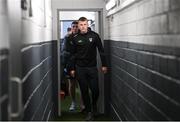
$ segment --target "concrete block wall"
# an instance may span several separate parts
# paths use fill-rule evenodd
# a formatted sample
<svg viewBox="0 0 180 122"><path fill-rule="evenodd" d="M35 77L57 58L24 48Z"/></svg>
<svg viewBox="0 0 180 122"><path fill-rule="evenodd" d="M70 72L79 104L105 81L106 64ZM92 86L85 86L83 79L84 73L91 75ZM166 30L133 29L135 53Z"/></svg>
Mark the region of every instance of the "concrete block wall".
<svg viewBox="0 0 180 122"><path fill-rule="evenodd" d="M109 45L109 52L111 71L111 88L110 86L111 94L111 113L116 120L180 120L179 114L180 112L180 98L178 94L180 91L180 52L180 20L179 22L180 14L180 4L179 0L138 0L135 3L112 15L108 16L109 39L105 41L106 48Z"/></svg>
<svg viewBox="0 0 180 122"><path fill-rule="evenodd" d="M41 0L37 1L32 1L32 15L30 18L29 14L29 10L25 11L22 12L22 21L23 25L22 30L23 34L22 32L23 42L24 44L35 43L43 42L52 40L52 19L53 21L52 13L51 0Z"/></svg>
<svg viewBox="0 0 180 122"><path fill-rule="evenodd" d="M7 5L6 0L1 0L0 3L0 121L9 119L8 118L8 106L9 94L8 90L9 78L9 69L8 65L9 57L9 52L8 37L8 33L7 12Z"/></svg>
<svg viewBox="0 0 180 122"><path fill-rule="evenodd" d="M29 16L29 11L23 11L22 16L23 16L22 23L22 34L23 42L21 51L22 57L22 67L23 97L23 105L24 115L23 120L35 120L42 121L53 120L58 113L58 95L57 62L57 41L52 41L52 15L51 0L40 0L36 1L32 1L32 17Z"/></svg>

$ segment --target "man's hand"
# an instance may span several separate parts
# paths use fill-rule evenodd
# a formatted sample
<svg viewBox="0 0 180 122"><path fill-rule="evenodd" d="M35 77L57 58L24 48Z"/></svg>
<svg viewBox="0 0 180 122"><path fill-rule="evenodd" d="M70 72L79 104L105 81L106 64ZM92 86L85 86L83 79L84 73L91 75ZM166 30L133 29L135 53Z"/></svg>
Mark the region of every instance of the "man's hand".
<svg viewBox="0 0 180 122"><path fill-rule="evenodd" d="M104 74L108 73L107 72L107 67L102 67L101 69Z"/></svg>
<svg viewBox="0 0 180 122"><path fill-rule="evenodd" d="M71 76L74 77L75 77L75 70L71 70L70 73Z"/></svg>

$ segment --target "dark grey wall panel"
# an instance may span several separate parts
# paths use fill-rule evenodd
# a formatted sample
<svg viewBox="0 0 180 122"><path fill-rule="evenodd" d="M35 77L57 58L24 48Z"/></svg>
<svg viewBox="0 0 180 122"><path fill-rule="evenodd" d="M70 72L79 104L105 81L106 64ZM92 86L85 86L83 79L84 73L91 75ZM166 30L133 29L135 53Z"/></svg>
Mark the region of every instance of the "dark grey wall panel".
<svg viewBox="0 0 180 122"><path fill-rule="evenodd" d="M117 41L105 40L105 48L110 49L109 53L110 63L111 75L110 82L111 80L110 89L110 97L111 103L118 114L122 120L180 120L179 114L180 112L180 98L178 94L180 91L180 55L179 48L167 47L156 46ZM111 106L112 115L115 116L114 111ZM113 117L117 119L119 117Z"/></svg>
<svg viewBox="0 0 180 122"><path fill-rule="evenodd" d="M148 102L141 97L139 96L138 100L139 110L140 108L142 113L141 114L140 112L138 117L142 117L140 116L144 114L149 117L150 120L157 120L155 121L162 120L166 120L166 118L156 110L150 105L149 106ZM142 118L139 118L137 119L142 120Z"/></svg>
<svg viewBox="0 0 180 122"><path fill-rule="evenodd" d="M51 47L53 48L51 48L52 54L52 73L53 71L52 76L52 81L55 81L53 82L52 83L52 91L53 95L52 97L54 102L51 107L52 107L53 112L52 110L51 112L50 120L52 120L53 116L57 116L58 114L58 99L57 95L58 97L58 91L57 93L58 89L58 58L57 49L58 51L57 47L57 43L58 44L56 40L53 40L52 43Z"/></svg>
<svg viewBox="0 0 180 122"><path fill-rule="evenodd" d="M1 74L1 80L0 78L1 84L1 96L6 95L4 94L8 94L8 81L9 77L8 66L8 57L4 56L6 57L2 60L1 60L0 64L1 62L0 66L1 64L1 72L0 76Z"/></svg>
<svg viewBox="0 0 180 122"><path fill-rule="evenodd" d="M22 66L23 64L22 72L23 76L27 75L28 72L33 68L39 64L40 64L41 60L40 45L30 45L26 47L28 48L27 49L22 51ZM32 58L32 57L36 57L37 58Z"/></svg>
<svg viewBox="0 0 180 122"><path fill-rule="evenodd" d="M52 41L48 42L29 45L26 45L22 50L22 57L23 79L23 92L24 112L24 120L39 120L37 121L46 120L47 114L48 113L58 111L55 109L59 108L57 106L58 101L56 101L58 96L57 97L58 90L53 88L58 86L57 78L53 78L53 74L57 74L57 63L54 63L57 58L56 51L58 50L55 50L57 45L56 41ZM48 117L50 118L54 118L55 116L51 117L53 114ZM54 109L51 105L55 105ZM57 77L58 75L54 76Z"/></svg>
<svg viewBox="0 0 180 122"><path fill-rule="evenodd" d="M109 64L111 64L110 60L111 62L110 58L110 54L111 50L109 41L104 41L104 45L105 47L103 48L107 49L105 51L107 61L108 73L104 75L104 95L105 93L104 100L104 106L105 104L104 109L105 112L104 113L108 115L110 114L110 106L111 106L109 101L110 99L110 90L111 86L109 85L111 85L110 80L111 75L109 71L111 70L111 65Z"/></svg>
<svg viewBox="0 0 180 122"><path fill-rule="evenodd" d="M32 116L31 120L39 120L39 121L44 119L45 114L48 110L49 113L49 110L52 110L48 108L49 104L51 104L52 103L50 98L51 98L52 93L51 90L52 89L51 86L53 84L51 84L47 86L46 90L45 90L43 95L41 95L42 97L40 104L39 103L38 107L34 113L33 118Z"/></svg>
<svg viewBox="0 0 180 122"><path fill-rule="evenodd" d="M5 99L1 104L1 108L2 120L6 120L7 122L8 118L8 99Z"/></svg>
<svg viewBox="0 0 180 122"><path fill-rule="evenodd" d="M31 73L27 79L23 84L23 94L24 98L23 96L24 105L25 104L32 93L40 83L42 79L40 77L41 71L39 66L35 71Z"/></svg>
<svg viewBox="0 0 180 122"><path fill-rule="evenodd" d="M8 120L8 109L9 93L9 86L8 88L9 82L9 64L8 66L9 58L9 53L8 49L1 49L0 52L0 112L1 110L0 115L1 113L0 117L0 121L3 120Z"/></svg>

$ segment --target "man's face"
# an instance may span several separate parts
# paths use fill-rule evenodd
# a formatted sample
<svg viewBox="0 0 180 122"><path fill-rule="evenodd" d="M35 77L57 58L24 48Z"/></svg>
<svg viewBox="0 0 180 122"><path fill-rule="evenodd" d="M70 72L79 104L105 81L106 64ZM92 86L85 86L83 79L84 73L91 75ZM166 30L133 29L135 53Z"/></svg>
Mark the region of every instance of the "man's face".
<svg viewBox="0 0 180 122"><path fill-rule="evenodd" d="M86 21L78 21L78 27L81 33L87 33L88 29L88 22Z"/></svg>
<svg viewBox="0 0 180 122"><path fill-rule="evenodd" d="M71 25L72 31L73 35L74 34L78 32L78 24L73 24Z"/></svg>

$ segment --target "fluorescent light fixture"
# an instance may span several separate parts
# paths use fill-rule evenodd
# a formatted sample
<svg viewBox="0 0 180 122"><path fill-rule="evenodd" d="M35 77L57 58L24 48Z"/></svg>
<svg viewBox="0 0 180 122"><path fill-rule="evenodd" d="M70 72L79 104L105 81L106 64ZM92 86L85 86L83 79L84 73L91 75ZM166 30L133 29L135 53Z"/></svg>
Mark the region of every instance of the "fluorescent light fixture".
<svg viewBox="0 0 180 122"><path fill-rule="evenodd" d="M106 10L110 10L112 8L116 5L116 0L110 0L106 5Z"/></svg>
<svg viewBox="0 0 180 122"><path fill-rule="evenodd" d="M125 0L121 5L122 8L127 6L137 0Z"/></svg>

